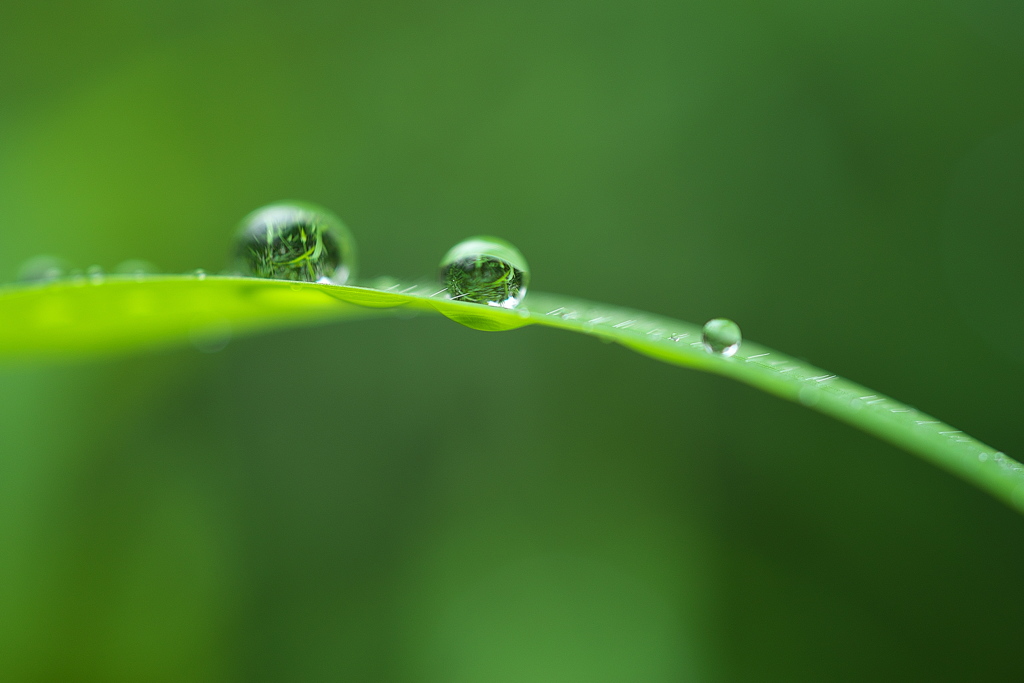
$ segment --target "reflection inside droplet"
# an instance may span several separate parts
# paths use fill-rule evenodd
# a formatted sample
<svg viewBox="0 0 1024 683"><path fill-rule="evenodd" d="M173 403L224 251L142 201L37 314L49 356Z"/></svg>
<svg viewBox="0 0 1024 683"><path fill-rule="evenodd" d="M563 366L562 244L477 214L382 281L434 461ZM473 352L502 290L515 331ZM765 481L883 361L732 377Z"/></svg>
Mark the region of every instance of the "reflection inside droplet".
<svg viewBox="0 0 1024 683"><path fill-rule="evenodd" d="M704 326L702 336L702 342L705 349L710 353L727 357L731 357L738 351L742 338L739 326L731 320L720 318L709 320Z"/></svg>
<svg viewBox="0 0 1024 683"><path fill-rule="evenodd" d="M257 210L244 219L239 230L236 251L236 266L244 275L283 280L343 284L353 277L355 268L355 247L353 238L341 220L327 209L311 204L292 202L285 202L270 205Z"/></svg>
<svg viewBox="0 0 1024 683"><path fill-rule="evenodd" d="M442 258L440 277L450 299L513 309L525 296L529 279L529 270L524 257L513 245L501 239L492 237L473 237L457 244Z"/></svg>

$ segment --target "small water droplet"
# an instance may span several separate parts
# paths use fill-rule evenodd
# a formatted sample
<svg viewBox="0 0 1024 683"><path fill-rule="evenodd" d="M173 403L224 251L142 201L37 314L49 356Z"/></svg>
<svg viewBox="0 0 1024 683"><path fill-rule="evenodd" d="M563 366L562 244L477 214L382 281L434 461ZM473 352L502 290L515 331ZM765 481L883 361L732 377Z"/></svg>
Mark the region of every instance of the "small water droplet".
<svg viewBox="0 0 1024 683"><path fill-rule="evenodd" d="M224 349L232 339L232 329L230 323L224 319L195 323L190 332L190 340L195 349L203 353L215 353Z"/></svg>
<svg viewBox="0 0 1024 683"><path fill-rule="evenodd" d="M26 283L42 283L51 282L61 278L66 271L66 266L62 260L56 257L47 255L39 255L29 259L20 267L17 280Z"/></svg>
<svg viewBox="0 0 1024 683"><path fill-rule="evenodd" d="M394 278L389 276L378 276L371 281L372 287L380 290L387 291L398 289L400 286L400 282Z"/></svg>
<svg viewBox="0 0 1024 683"><path fill-rule="evenodd" d="M506 308L515 308L526 294L529 278L529 270L524 257L512 244L498 238L481 236L462 241L447 252L440 264L440 279L446 288L450 299Z"/></svg>
<svg viewBox="0 0 1024 683"><path fill-rule="evenodd" d="M86 275L91 283L98 284L102 282L104 277L104 272L101 266L97 265L91 265L86 270Z"/></svg>
<svg viewBox="0 0 1024 683"><path fill-rule="evenodd" d="M198 268L193 271L193 275L199 280L203 280L206 278L206 274L205 270L201 268Z"/></svg>
<svg viewBox="0 0 1024 683"><path fill-rule="evenodd" d="M984 462L988 459L988 454L984 452L980 452L978 456L979 461Z"/></svg>
<svg viewBox="0 0 1024 683"><path fill-rule="evenodd" d="M327 209L312 204L293 202L283 202L270 205L257 210L244 219L239 229L236 256L237 267L244 275L283 280L343 284L354 276L356 259L354 239L342 221Z"/></svg>
<svg viewBox="0 0 1024 683"><path fill-rule="evenodd" d="M720 318L709 320L703 327L702 339L704 348L709 352L727 357L731 357L738 351L742 338L739 326L731 320Z"/></svg>
<svg viewBox="0 0 1024 683"><path fill-rule="evenodd" d="M821 397L820 392L817 387L808 385L801 388L798 394L798 399L800 403L806 406L811 407L815 406L819 402Z"/></svg>
<svg viewBox="0 0 1024 683"><path fill-rule="evenodd" d="M119 275L134 276L137 280L141 280L144 276L156 274L160 271L155 265L150 262L139 259L130 259L121 262L115 267L114 272Z"/></svg>

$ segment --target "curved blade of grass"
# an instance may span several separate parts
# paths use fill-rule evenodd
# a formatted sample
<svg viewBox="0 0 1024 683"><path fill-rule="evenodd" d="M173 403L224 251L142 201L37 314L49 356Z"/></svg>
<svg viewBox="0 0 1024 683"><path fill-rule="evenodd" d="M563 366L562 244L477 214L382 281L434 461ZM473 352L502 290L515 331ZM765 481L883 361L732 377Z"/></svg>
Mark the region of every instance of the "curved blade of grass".
<svg viewBox="0 0 1024 683"><path fill-rule="evenodd" d="M97 282L84 279L43 284L0 287L0 358L24 356L35 357L78 356L200 341L208 335L243 334L256 331L372 314L372 310L339 301L307 285L257 279L183 276L153 276L137 277L109 277Z"/></svg>
<svg viewBox="0 0 1024 683"><path fill-rule="evenodd" d="M705 352L699 326L644 312L531 291L523 305L514 310L446 300L435 285L395 285L387 289L229 277L150 276L107 278L101 282L64 281L43 285L19 285L0 288L0 359L33 356L71 356L175 344L228 330L236 334L340 319L389 315L401 312L437 312L475 329L506 330L532 324L566 329L610 340L661 361L724 375L831 416L906 449L976 485L1024 512L1024 465L948 425L896 400L748 340L731 359Z"/></svg>

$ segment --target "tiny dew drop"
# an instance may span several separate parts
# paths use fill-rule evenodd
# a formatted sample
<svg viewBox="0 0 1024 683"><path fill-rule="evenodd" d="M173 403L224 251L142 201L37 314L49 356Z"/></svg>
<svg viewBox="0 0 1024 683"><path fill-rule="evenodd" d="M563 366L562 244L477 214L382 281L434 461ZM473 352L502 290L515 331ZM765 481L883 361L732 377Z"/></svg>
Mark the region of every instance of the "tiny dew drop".
<svg viewBox="0 0 1024 683"><path fill-rule="evenodd" d="M248 215L242 222L238 231L236 254L236 266L244 275L281 280L343 284L355 274L355 247L353 238L341 220L327 209L311 204L292 202L282 202L263 207Z"/></svg>
<svg viewBox="0 0 1024 683"><path fill-rule="evenodd" d="M203 280L206 278L206 274L205 270L201 268L198 268L193 271L193 275L199 280Z"/></svg>
<svg viewBox="0 0 1024 683"><path fill-rule="evenodd" d="M529 280L529 270L524 257L513 245L499 238L480 236L462 241L447 252L440 264L440 278L447 291L448 299L470 302L511 309L516 307L522 300L526 293Z"/></svg>
<svg viewBox="0 0 1024 683"><path fill-rule="evenodd" d="M388 291L400 288L400 282L391 276L380 276L375 278L374 278L371 284L375 288L384 291Z"/></svg>
<svg viewBox="0 0 1024 683"><path fill-rule="evenodd" d="M47 255L40 255L29 259L20 267L18 275L18 281L26 283L42 283L51 282L59 279L66 273L66 267L63 261L55 257Z"/></svg>
<svg viewBox="0 0 1024 683"><path fill-rule="evenodd" d="M820 393L817 387L811 386L803 386L798 393L798 399L802 405L810 407L817 405L820 399Z"/></svg>
<svg viewBox="0 0 1024 683"><path fill-rule="evenodd" d="M731 320L720 318L709 320L703 327L702 339L705 350L711 353L727 357L732 357L738 351L742 338L739 326Z"/></svg>
<svg viewBox="0 0 1024 683"><path fill-rule="evenodd" d="M224 349L232 339L232 329L230 323L222 318L209 321L195 324L190 331L190 340L195 348L204 353L215 353Z"/></svg>
<svg viewBox="0 0 1024 683"><path fill-rule="evenodd" d="M139 259L129 259L118 264L114 269L114 273L120 275L134 276L137 278L147 275L152 275L158 273L159 269L153 264L147 261Z"/></svg>
<svg viewBox="0 0 1024 683"><path fill-rule="evenodd" d="M101 266L97 265L91 265L86 270L86 274L92 284L98 284L102 282L104 277L104 272Z"/></svg>

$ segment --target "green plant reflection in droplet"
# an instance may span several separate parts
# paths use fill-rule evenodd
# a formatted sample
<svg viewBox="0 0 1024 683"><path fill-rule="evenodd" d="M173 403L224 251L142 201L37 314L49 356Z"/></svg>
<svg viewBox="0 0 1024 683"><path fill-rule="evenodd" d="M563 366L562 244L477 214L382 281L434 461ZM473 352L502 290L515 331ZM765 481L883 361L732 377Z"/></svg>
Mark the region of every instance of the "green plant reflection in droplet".
<svg viewBox="0 0 1024 683"><path fill-rule="evenodd" d="M442 260L440 277L450 299L513 309L521 302L526 293L529 280L529 270L524 257L513 245L499 238L484 236L479 236L464 240L449 250Z"/></svg>
<svg viewBox="0 0 1024 683"><path fill-rule="evenodd" d="M243 220L238 232L236 255L236 268L245 275L282 280L343 284L354 276L356 260L354 240L343 222L327 209L311 204L295 202L282 202L266 206L253 212Z"/></svg>
<svg viewBox="0 0 1024 683"><path fill-rule="evenodd" d="M743 338L739 326L733 321L722 318L717 318L709 321L703 327L702 341L705 349L709 352L728 357L735 355Z"/></svg>

